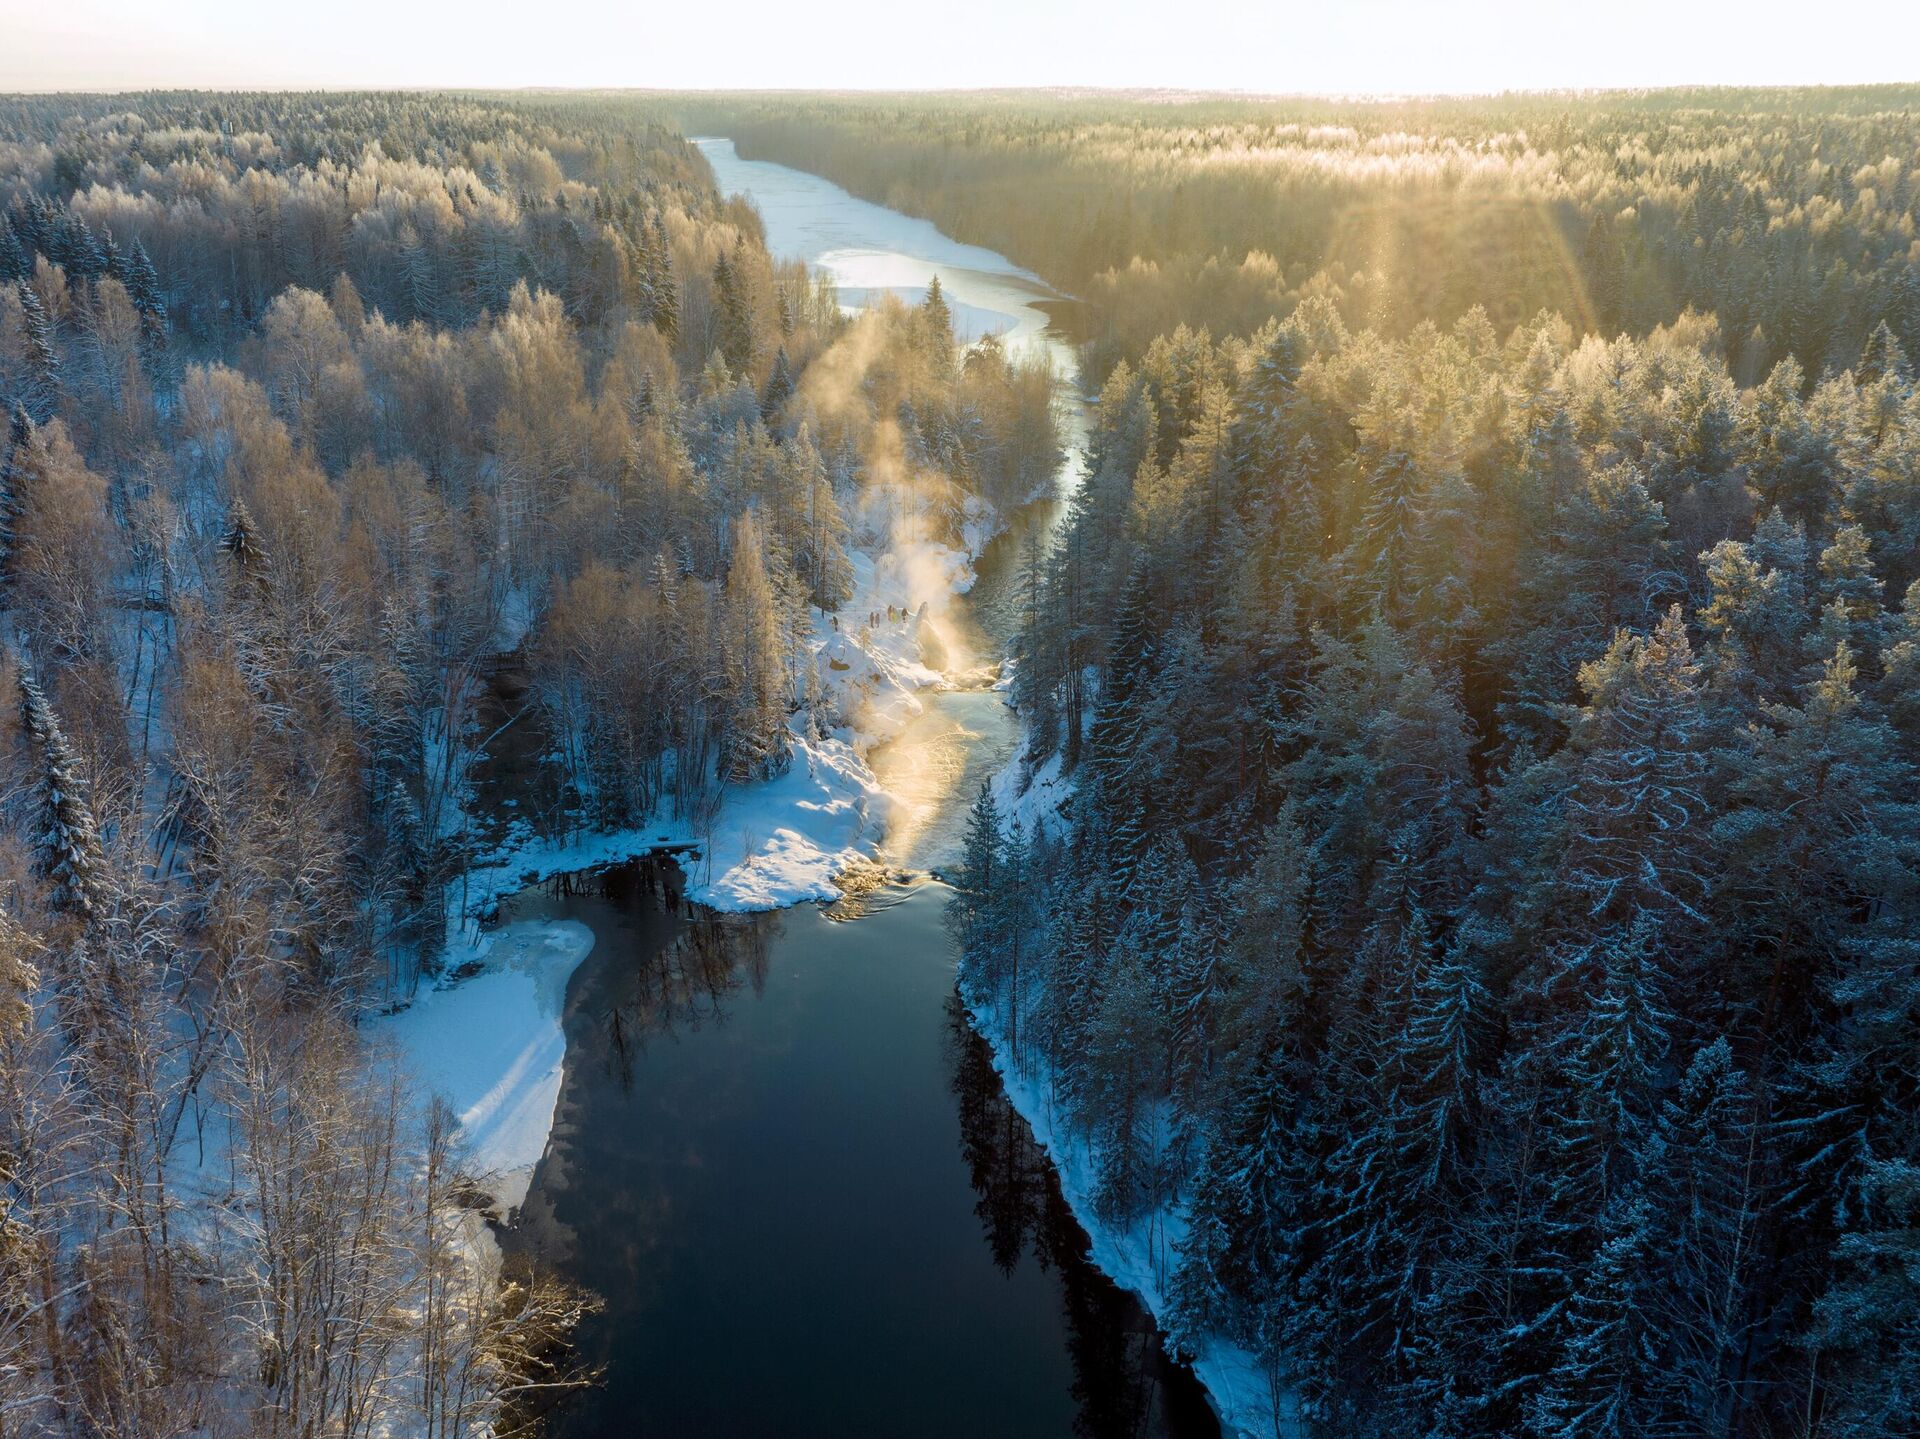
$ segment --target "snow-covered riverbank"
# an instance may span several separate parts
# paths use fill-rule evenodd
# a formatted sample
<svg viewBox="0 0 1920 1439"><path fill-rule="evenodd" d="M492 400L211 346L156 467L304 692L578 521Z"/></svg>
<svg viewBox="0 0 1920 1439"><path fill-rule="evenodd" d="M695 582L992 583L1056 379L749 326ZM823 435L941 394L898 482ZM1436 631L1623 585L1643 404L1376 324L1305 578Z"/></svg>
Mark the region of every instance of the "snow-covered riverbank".
<svg viewBox="0 0 1920 1439"><path fill-rule="evenodd" d="M545 878L664 850L675 852L687 874L689 898L719 911L756 911L839 897L836 877L875 856L897 804L868 764L868 756L923 714L931 690L990 683L997 657L969 654L948 614L949 602L974 584L973 563L1004 520L976 502L968 507L960 549L900 535L916 530L872 513L856 516L855 596L835 617L816 613L809 649L830 729L822 735L801 715L794 720L790 768L775 779L728 790L713 821L698 832L684 819L667 818L623 830L551 841L520 830L466 874L448 944L447 971L469 977L421 995L411 1009L387 1021L405 1063L428 1088L444 1095L460 1119L472 1168L506 1208L521 1203L551 1132L565 1064L564 1000L571 977L592 948L592 934L579 924L513 924L488 932L477 921L509 896ZM1093 1156L1053 1127L1050 1083L1011 1071L1004 1031L990 1014L975 1010L973 1021L991 1045L1011 1099L1052 1157L1072 1207L1092 1239L1092 1262L1142 1299L1158 1320L1165 1313L1164 1260L1180 1217L1163 1215L1157 1228L1114 1229L1093 1216ZM983 309L1015 317L1008 341L1049 347L1071 373L1072 355L1027 301L1047 288L997 257L969 255L950 304L975 296ZM1228 1429L1247 1434L1273 1435L1271 1389L1250 1357L1222 1343L1201 1354L1196 1367ZM851 246L837 229L806 240L831 247L830 271L842 285L917 286L955 256L917 257L902 275L884 271L888 253ZM1017 795L1000 780L1003 813L1021 813L1030 833L1040 814L1054 815L1068 787L1055 765ZM1069 442L1075 451L1083 419L1075 412Z"/></svg>
<svg viewBox="0 0 1920 1439"><path fill-rule="evenodd" d="M853 553L856 595L837 617L816 613L809 657L819 676L823 711L844 721L823 737L802 711L790 729L791 763L778 777L726 790L712 823L698 828L686 818L664 815L639 826L549 840L518 826L456 884L442 969L451 978L419 993L408 1008L380 1022L406 1070L427 1090L444 1098L460 1121L468 1166L504 1210L521 1204L552 1127L565 1062L564 1002L569 980L592 948L592 934L579 924L522 923L489 930L481 921L511 895L553 876L615 864L651 853L673 852L687 873L689 898L714 910L749 913L838 898L837 877L873 858L885 833L891 801L866 759L924 709L926 692L953 683L943 666L954 659L940 620L948 602L974 583L973 554L927 540ZM981 547L1002 527L998 517L982 509L972 516L967 540Z"/></svg>
<svg viewBox="0 0 1920 1439"><path fill-rule="evenodd" d="M1169 1287L1177 1251L1188 1229L1184 1206L1176 1201L1124 1224L1103 1219L1096 1208L1100 1156L1087 1137L1072 1134L1056 1107L1054 1079L1045 1066L1016 1059L1005 1007L962 989L973 1028L989 1043L997 1073L1013 1106L1029 1124L1060 1178L1063 1194L1089 1239L1093 1265L1139 1297L1164 1332L1169 1322ZM1191 1363L1226 1431L1244 1439L1290 1439L1301 1430L1291 1392L1251 1352L1222 1336L1201 1344ZM1028 835L1043 823L1056 833L1063 822L1059 807L1072 794L1072 779L1062 777L1058 755L1031 775L1018 758L993 779L995 802L1009 828L1017 820Z"/></svg>
<svg viewBox="0 0 1920 1439"><path fill-rule="evenodd" d="M1164 1330L1168 1322L1170 1265L1187 1229L1184 1211L1176 1204L1123 1225L1103 1220L1096 1211L1098 1157L1088 1140L1071 1135L1057 1117L1052 1079L1044 1072L1026 1072L1014 1063L1004 1014L969 997L967 1007L975 1029L989 1042L997 1072L1016 1111L1027 1121L1058 1174L1065 1199L1090 1239L1089 1257L1097 1268L1138 1297ZM1226 1431L1245 1439L1289 1439L1299 1430L1291 1399L1253 1353L1220 1336L1203 1343L1190 1361Z"/></svg>

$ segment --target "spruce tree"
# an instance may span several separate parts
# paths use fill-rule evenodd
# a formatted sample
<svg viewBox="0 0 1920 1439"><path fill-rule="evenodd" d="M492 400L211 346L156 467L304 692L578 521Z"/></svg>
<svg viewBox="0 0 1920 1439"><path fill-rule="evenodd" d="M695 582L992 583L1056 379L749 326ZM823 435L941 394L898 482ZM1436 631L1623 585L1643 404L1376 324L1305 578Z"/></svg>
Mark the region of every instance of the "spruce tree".
<svg viewBox="0 0 1920 1439"><path fill-rule="evenodd" d="M20 524L25 512L27 493L37 466L36 452L41 442L33 421L23 405L17 403L11 412L4 462L0 462L0 602L10 597Z"/></svg>
<svg viewBox="0 0 1920 1439"><path fill-rule="evenodd" d="M1646 1300L1648 1352L1659 1356L1641 1376L1669 1416L1705 1433L1732 1433L1744 1399L1745 1364L1754 1329L1765 1317L1754 1309L1752 1286L1758 1260L1755 1241L1765 1202L1759 1165L1758 1100L1746 1076L1734 1065L1731 1046L1723 1036L1696 1051L1675 1093L1666 1103L1656 1139L1638 1159L1638 1183L1653 1221L1651 1231L1661 1261Z"/></svg>
<svg viewBox="0 0 1920 1439"><path fill-rule="evenodd" d="M226 526L221 539L221 548L232 558L237 575L250 587L261 587L267 583L269 558L262 536L244 500L236 495L229 507Z"/></svg>
<svg viewBox="0 0 1920 1439"><path fill-rule="evenodd" d="M1527 1433L1543 1439L1639 1439L1654 1431L1655 1413L1647 1392L1654 1376L1646 1336L1649 1325L1646 1295L1661 1257L1654 1247L1645 1203L1635 1194L1614 1199L1601 1220L1599 1245L1567 1302L1562 1326L1566 1337L1558 1360L1528 1404Z"/></svg>
<svg viewBox="0 0 1920 1439"><path fill-rule="evenodd" d="M1911 1434L1920 1386L1920 1165L1910 1157L1875 1158L1866 1165L1848 1212L1851 1221L1833 1251L1833 1278L1815 1308L1811 1339L1826 1358L1833 1400L1832 1429L1856 1439L1890 1439Z"/></svg>
<svg viewBox="0 0 1920 1439"><path fill-rule="evenodd" d="M1418 583L1414 572L1417 555L1426 538L1428 486L1412 456L1396 448L1383 454L1369 472L1354 574L1363 591L1389 618L1403 617L1411 603Z"/></svg>
<svg viewBox="0 0 1920 1439"><path fill-rule="evenodd" d="M37 871L49 882L51 903L58 909L85 920L92 918L104 901L102 848L89 798L89 786L80 771L80 765L48 701L24 666L20 674L23 726L39 751L41 818L35 845Z"/></svg>
<svg viewBox="0 0 1920 1439"><path fill-rule="evenodd" d="M777 421L794 391L794 382L786 350L783 345L778 350L760 401L761 418L770 426Z"/></svg>
<svg viewBox="0 0 1920 1439"><path fill-rule="evenodd" d="M1138 570L1129 578L1109 633L1107 657L1090 739L1094 801L1101 809L1109 846L1110 871L1123 891L1149 843L1151 788L1138 760L1142 726L1143 684L1153 665L1157 643L1152 623L1151 584Z"/></svg>
<svg viewBox="0 0 1920 1439"><path fill-rule="evenodd" d="M0 215L0 284L13 284L26 280L31 273L31 264L28 252L21 242L9 218Z"/></svg>
<svg viewBox="0 0 1920 1439"><path fill-rule="evenodd" d="M16 286L24 321L25 367L24 387L19 401L36 421L43 423L54 415L62 394L61 369L50 320L37 292L31 284L23 282Z"/></svg>
<svg viewBox="0 0 1920 1439"><path fill-rule="evenodd" d="M655 262L655 268L650 278L653 301L652 324L670 340L678 338L680 315L678 288L673 276L671 246L662 216L656 211L653 218L653 243L649 251Z"/></svg>
<svg viewBox="0 0 1920 1439"><path fill-rule="evenodd" d="M753 511L747 510L735 522L723 599L724 653L727 688L723 774L734 783L766 778L783 770L790 756L785 728L787 688L774 597L768 574L763 533Z"/></svg>
<svg viewBox="0 0 1920 1439"><path fill-rule="evenodd" d="M1873 384L1889 378L1900 384L1912 383L1913 375L1908 357L1886 321L1882 318L1868 337L1855 375L1862 384Z"/></svg>
<svg viewBox="0 0 1920 1439"><path fill-rule="evenodd" d="M953 319L951 310L945 298L940 279L937 273L931 280L920 311L928 354L942 373L951 365L953 352Z"/></svg>
<svg viewBox="0 0 1920 1439"><path fill-rule="evenodd" d="M718 347L730 370L736 375L745 375L750 371L756 350L750 305L735 264L726 253L722 253L716 262L712 278L718 315Z"/></svg>
<svg viewBox="0 0 1920 1439"><path fill-rule="evenodd" d="M989 785L984 780L969 812L959 864L949 878L953 889L945 910L946 922L961 950L962 973L970 978L983 975L996 939L1001 857L1004 841L999 813Z"/></svg>
<svg viewBox="0 0 1920 1439"><path fill-rule="evenodd" d="M141 324L141 346L142 358L150 379L157 384L162 382L166 374L169 343L166 311L157 270L142 242L136 237L125 254L123 263L124 279Z"/></svg>

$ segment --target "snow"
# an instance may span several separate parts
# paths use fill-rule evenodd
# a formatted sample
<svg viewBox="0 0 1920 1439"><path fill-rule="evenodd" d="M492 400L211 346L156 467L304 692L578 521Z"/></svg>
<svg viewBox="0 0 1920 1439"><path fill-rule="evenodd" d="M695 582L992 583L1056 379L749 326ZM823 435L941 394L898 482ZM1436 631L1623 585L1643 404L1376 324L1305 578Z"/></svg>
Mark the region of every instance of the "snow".
<svg viewBox="0 0 1920 1439"><path fill-rule="evenodd" d="M1125 1224L1106 1222L1096 1212L1098 1157L1092 1145L1056 1122L1051 1075L1039 1064L1029 1070L1013 1062L1004 1013L975 994L963 993L975 1030L988 1040L995 1068L1012 1103L1029 1125L1057 1171L1065 1198L1090 1240L1089 1257L1093 1264L1122 1287L1136 1294L1162 1328L1166 1328L1172 1261L1188 1227L1182 1207L1175 1202ZM1278 1388L1256 1355L1218 1336L1200 1343L1191 1363L1226 1431L1245 1439L1290 1439L1302 1430L1292 1394Z"/></svg>
<svg viewBox="0 0 1920 1439"><path fill-rule="evenodd" d="M1042 1066L1024 1067L1013 1062L1005 1013L979 994L963 993L974 1027L989 1042L995 1067L1014 1106L1027 1121L1058 1172L1064 1196L1090 1239L1089 1260L1118 1284L1136 1294L1164 1330L1172 1261L1188 1227L1182 1206L1175 1202L1124 1225L1101 1220L1095 1208L1099 1157L1089 1142L1070 1133L1055 1113L1053 1076ZM1192 1364L1226 1430L1249 1439L1280 1439L1301 1429L1290 1393L1279 1389L1254 1354L1218 1336L1201 1344ZM1024 744L989 783L1004 826L1010 829L1016 820L1028 836L1042 823L1058 834L1064 822L1060 811L1075 789L1058 753L1031 771L1020 757Z"/></svg>
<svg viewBox="0 0 1920 1439"><path fill-rule="evenodd" d="M493 644L495 649L502 654L510 653L523 642L533 628L533 602L525 586L516 584L508 587L501 597Z"/></svg>
<svg viewBox="0 0 1920 1439"><path fill-rule="evenodd" d="M577 921L514 923L476 938L450 969L460 975L476 962L482 969L421 994L410 1008L377 1022L392 1041L407 1072L446 1101L458 1119L473 1174L504 1207L523 1203L534 1169L545 1150L561 1086L565 1048L563 1020L567 982L595 943L591 929Z"/></svg>
<svg viewBox="0 0 1920 1439"><path fill-rule="evenodd" d="M1063 775L1063 757L1057 752L1036 769L1030 772L1021 756L1025 748L1019 747L1013 759L989 781L992 797L1005 825L1010 828L1017 819L1025 835L1032 836L1043 822L1051 834L1059 835L1064 827L1061 809L1074 792L1074 781Z"/></svg>

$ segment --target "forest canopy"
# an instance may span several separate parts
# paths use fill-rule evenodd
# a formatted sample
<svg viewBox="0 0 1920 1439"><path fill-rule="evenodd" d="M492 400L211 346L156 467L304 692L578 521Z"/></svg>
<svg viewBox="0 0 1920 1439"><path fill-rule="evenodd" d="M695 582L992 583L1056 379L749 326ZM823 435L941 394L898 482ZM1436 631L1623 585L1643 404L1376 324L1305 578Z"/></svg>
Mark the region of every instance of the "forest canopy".
<svg viewBox="0 0 1920 1439"><path fill-rule="evenodd" d="M879 628L858 576L904 528L959 549L1051 486L1065 433L1049 369L955 335L938 290L850 312L801 264L772 255L751 205L720 196L689 132L711 131L998 249L1077 299L1088 438L1062 519L1022 566L1009 688L1024 734L1010 773L980 794L951 886L962 993L1094 1172L1096 1221L1149 1233L1176 1346L1233 1345L1312 1433L1886 1439L1911 1433L1920 1369L1920 90L1893 88L1362 101L1078 95L138 95L0 100L0 690L0 1413L9 1434L260 1432L488 1434L520 1393L577 1383L560 1342L590 1301L531 1272L476 1272L464 1245L474 1197L449 1119L368 1059L364 1021L435 977L466 913L460 879L508 833L613 832L668 815L709 839L725 796L807 765L854 718L821 663Z"/></svg>
<svg viewBox="0 0 1920 1439"><path fill-rule="evenodd" d="M951 913L968 992L1095 1161L1102 1220L1153 1236L1177 1340L1196 1353L1225 1339L1267 1370L1274 1411L1340 1435L1892 1435L1910 1429L1920 1369L1914 1235L1920 1070L1920 770L1920 403L1915 98L1909 91L1662 93L1397 104L1017 97L775 97L709 102L750 152L816 169L1014 255L1089 300L1090 377L1099 381L1083 481L1052 551L1033 565L1013 684L1029 743L1018 782L981 793Z"/></svg>
<svg viewBox="0 0 1920 1439"><path fill-rule="evenodd" d="M1400 334L1425 318L1446 325L1478 305L1501 333L1546 308L1584 332L1643 335L1689 308L1717 315L1737 378L1753 384L1790 352L1810 375L1854 363L1869 332L1884 319L1909 353L1920 352L1919 92L1903 86L1813 90L1696 90L1395 101L1049 94L689 97L675 107L692 125L725 129L746 153L805 168L1007 254L1089 303L1095 377L1180 324L1243 337L1312 296L1330 299L1350 326Z"/></svg>
<svg viewBox="0 0 1920 1439"><path fill-rule="evenodd" d="M944 304L888 301L854 317L801 264L769 256L753 209L718 195L698 149L634 102L429 95L166 94L0 100L0 691L0 1397L0 1434L495 1434L518 1427L522 1398L578 1382L563 1341L590 1302L479 1241L478 1190L452 1116L382 1057L367 1024L434 978L472 921L462 876L505 848L670 820L707 843L723 796L844 740L857 693L821 684L819 653L855 591L854 553L902 522L941 542L1050 483L1059 457L1050 372L988 342L961 347Z"/></svg>

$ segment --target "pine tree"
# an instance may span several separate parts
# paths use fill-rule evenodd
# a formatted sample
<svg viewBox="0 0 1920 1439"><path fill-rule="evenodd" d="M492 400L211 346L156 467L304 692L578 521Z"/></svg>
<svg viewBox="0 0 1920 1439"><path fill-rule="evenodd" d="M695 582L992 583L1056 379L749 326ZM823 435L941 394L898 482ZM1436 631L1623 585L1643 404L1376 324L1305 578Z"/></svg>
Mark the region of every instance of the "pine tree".
<svg viewBox="0 0 1920 1439"><path fill-rule="evenodd" d="M37 451L41 442L35 424L23 405L15 404L11 414L4 463L0 463L0 600L10 595L20 524L25 514L27 495L37 463Z"/></svg>
<svg viewBox="0 0 1920 1439"><path fill-rule="evenodd" d="M1883 581L1874 573L1869 537L1860 525L1846 525L1837 530L1819 559L1819 593L1829 613L1844 627L1842 632L1855 654L1877 655L1883 636ZM1823 662L1831 654L1835 635L1824 630L1816 640L1818 661Z"/></svg>
<svg viewBox="0 0 1920 1439"><path fill-rule="evenodd" d="M1900 622L1882 656L1882 697L1889 719L1910 740L1920 743L1920 579L1916 579L1908 588L1903 600Z"/></svg>
<svg viewBox="0 0 1920 1439"><path fill-rule="evenodd" d="M23 314L26 370L24 388L19 401L36 421L43 423L54 415L62 395L61 368L53 337L51 322L36 290L29 284L22 281L16 288Z"/></svg>
<svg viewBox="0 0 1920 1439"><path fill-rule="evenodd" d="M1802 668L1808 621L1799 574L1790 569L1762 566L1760 541L1752 545L1726 539L1700 556L1710 588L1710 602L1698 612L1698 622L1715 643L1712 668L1716 684L1750 702L1757 698L1782 701L1792 693Z"/></svg>
<svg viewBox="0 0 1920 1439"><path fill-rule="evenodd" d="M778 419L794 392L794 382L786 350L783 345L778 350L760 401L761 418L770 426Z"/></svg>
<svg viewBox="0 0 1920 1439"><path fill-rule="evenodd" d="M39 686L23 666L20 676L23 726L39 750L41 765L41 827L35 843L37 871L49 881L52 905L84 920L92 918L104 901L102 848L90 803L89 788L80 771L79 762Z"/></svg>

